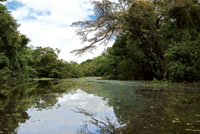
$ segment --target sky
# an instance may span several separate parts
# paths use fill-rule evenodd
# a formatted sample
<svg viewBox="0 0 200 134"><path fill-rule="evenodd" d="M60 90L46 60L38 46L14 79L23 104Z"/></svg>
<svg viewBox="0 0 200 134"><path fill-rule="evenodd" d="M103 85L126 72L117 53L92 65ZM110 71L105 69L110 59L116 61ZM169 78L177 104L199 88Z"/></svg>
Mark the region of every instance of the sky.
<svg viewBox="0 0 200 134"><path fill-rule="evenodd" d="M75 61L79 63L97 56L101 54L108 46L112 46L112 42L107 46L100 46L95 50L91 53L92 52L85 53L81 56L76 56L72 53L70 53L72 50L81 48L89 44L87 43L82 43L79 36L76 35L75 30L77 30L77 27L71 27L72 22L89 20L93 19L92 14L93 13L92 6L89 0L7 0L5 4L9 11L11 11L12 16L16 19L20 26L18 30L23 34L25 34L31 41L28 46L32 46L36 47L38 46L56 48L61 49L61 53L59 54L59 58L68 61Z"/></svg>

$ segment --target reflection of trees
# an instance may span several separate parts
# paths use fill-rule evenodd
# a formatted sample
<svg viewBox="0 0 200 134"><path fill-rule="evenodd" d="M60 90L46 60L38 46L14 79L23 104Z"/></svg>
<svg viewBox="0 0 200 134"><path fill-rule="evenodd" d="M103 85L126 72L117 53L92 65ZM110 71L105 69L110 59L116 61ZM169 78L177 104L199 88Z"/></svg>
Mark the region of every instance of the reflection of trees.
<svg viewBox="0 0 200 134"><path fill-rule="evenodd" d="M141 107L144 107L145 105L142 101L138 101L140 95L135 94L135 92L134 85L133 85L130 83L122 81L123 82L111 81L106 82L102 81L103 82L94 82L92 85L90 82L91 87L82 87L81 83L80 86L79 84L80 88L89 93L92 93L102 97L106 100L108 100L108 105L113 106L114 111L116 116L117 116L119 122L123 124L127 122L130 116L132 117L132 114L135 113L139 112L141 109L142 111ZM139 110L138 107L140 107L140 108Z"/></svg>
<svg viewBox="0 0 200 134"><path fill-rule="evenodd" d="M32 88L36 85L28 83L30 84L19 85L17 86L1 85L0 90L0 131L3 133L8 134L14 132L18 128L19 124L19 123L23 123L28 119L29 119L28 115L26 112L27 109L31 107L32 98L27 95L34 89ZM30 87L31 88L26 88L26 87Z"/></svg>
<svg viewBox="0 0 200 134"><path fill-rule="evenodd" d="M26 111L30 108L33 107L39 109L39 110L52 108L57 102L57 98L62 95L63 92L68 92L73 86L73 84L66 84L65 82L53 81L43 81L43 82L36 83L38 82L33 82L20 84L16 86L7 85L5 84L0 86L0 133L4 133L7 134L12 133L16 133L17 128L19 127L19 123L23 123L30 118Z"/></svg>
<svg viewBox="0 0 200 134"><path fill-rule="evenodd" d="M67 93L72 89L74 89L75 85L74 83L69 83L64 80L56 80L52 81L40 81L39 80L38 85L34 91L30 93L30 96L34 98L34 107L39 109L39 110L52 108L57 102L58 101L58 97L62 96L63 93Z"/></svg>
<svg viewBox="0 0 200 134"><path fill-rule="evenodd" d="M85 110L86 109L77 108L74 112L82 114L85 116L90 118L90 120L83 125L81 129L77 130L77 134L94 134L88 127L88 125L91 125L95 126L96 130L97 133L100 134L125 134L123 133L122 133L125 127L123 126L118 125L118 123L117 122L113 122L111 118L110 117L106 117L102 119L101 120L96 118L95 114L92 113Z"/></svg>
<svg viewBox="0 0 200 134"><path fill-rule="evenodd" d="M36 83L28 83L21 85L16 86L0 85L0 133L13 133L19 127L19 123L23 123L30 118L29 117L26 111L32 107L39 109L39 110L52 108L57 102L59 97L64 93L68 93L71 89L81 89L89 93L95 94L102 97L106 100L108 100L108 105L113 106L115 114L121 124L126 124L126 132L143 133L199 133L200 125L199 126L200 120L200 92L191 89L189 90L177 89L179 90L171 89L161 89L148 87L144 87L141 83L137 83L114 81L82 81L79 79L75 80L69 80L47 81L43 81Z"/></svg>
<svg viewBox="0 0 200 134"><path fill-rule="evenodd" d="M169 88L161 89L161 87L157 88L147 87L140 85L131 85L127 81L125 85L118 82L114 82L93 82L91 87L81 87L81 84L79 84L80 88L88 92L101 96L106 100L108 100L108 104L114 108L115 115L117 116L119 122L126 125L126 129L131 132L138 133L173 133L200 133L200 103L200 92L196 90L189 89L189 90L185 87Z"/></svg>

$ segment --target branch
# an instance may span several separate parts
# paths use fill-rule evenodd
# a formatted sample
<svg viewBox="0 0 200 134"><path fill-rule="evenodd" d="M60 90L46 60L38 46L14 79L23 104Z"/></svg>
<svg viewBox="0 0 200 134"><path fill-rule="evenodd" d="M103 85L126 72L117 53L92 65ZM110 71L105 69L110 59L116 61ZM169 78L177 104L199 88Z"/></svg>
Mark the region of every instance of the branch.
<svg viewBox="0 0 200 134"><path fill-rule="evenodd" d="M74 112L79 113L91 118L90 123L96 126L102 130L103 128L104 130L103 126L104 126L105 127L105 131L106 131L111 134L116 134L114 125L110 122L109 122L108 126L106 123L95 118L95 115L91 113L86 111L86 110L80 108L76 108L76 110L73 110ZM112 131L110 130L112 127L113 130ZM113 126L110 128L109 125ZM102 126L100 125L104 125Z"/></svg>
<svg viewBox="0 0 200 134"><path fill-rule="evenodd" d="M108 41L106 43L106 45L111 38L112 38L114 31L113 27L112 29L108 29L108 30L103 32L104 34L104 36L102 38L98 39L98 37L102 35L99 33L101 32L97 33L100 34L100 35L99 35L93 38L88 40L87 38L87 41L91 42L90 45L84 47L80 49L78 49L71 51L71 53L75 53L75 55L81 55L81 54L86 52L86 51L95 49L96 48L95 44L99 42L104 43L106 41ZM110 36L109 34L110 32ZM104 39L105 41L103 41ZM104 42L101 42L102 41Z"/></svg>
<svg viewBox="0 0 200 134"><path fill-rule="evenodd" d="M118 13L119 13L123 10L121 9L119 9L119 2L121 2L121 6L125 9L126 4L125 0L118 0L118 3L114 2L110 2L109 0L102 0L102 2L97 1L93 1L92 3L94 6L94 14L93 14L96 18L95 20L87 21L81 21L75 22L71 25L80 27L76 32L76 34L80 36L82 41L85 42L89 42L90 44L80 49L78 49L71 51L71 53L75 53L76 55L80 55L85 52L96 48L96 46L95 44L99 43L99 45L103 44L107 45L110 40L113 36L116 36L118 32L122 29L121 25L122 25L119 18L120 17ZM94 34L93 33L95 34L91 37L90 35Z"/></svg>

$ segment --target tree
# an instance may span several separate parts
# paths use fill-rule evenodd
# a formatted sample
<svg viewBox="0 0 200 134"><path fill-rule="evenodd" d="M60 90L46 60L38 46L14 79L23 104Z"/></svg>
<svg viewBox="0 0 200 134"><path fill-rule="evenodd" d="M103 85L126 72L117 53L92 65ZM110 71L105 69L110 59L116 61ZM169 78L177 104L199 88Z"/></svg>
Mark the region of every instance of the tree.
<svg viewBox="0 0 200 134"><path fill-rule="evenodd" d="M38 77L53 78L78 78L82 76L82 75L79 68L79 64L75 62L67 62L58 58L58 54L60 53L60 50L51 48L49 47L44 48L40 47L37 47L32 53L33 59L34 59L31 64L34 69L36 70Z"/></svg>
<svg viewBox="0 0 200 134"><path fill-rule="evenodd" d="M5 6L0 3L0 60L0 71L1 77L0 79L7 79L21 76L25 76L23 75L32 69L31 68L27 66L26 56L27 52L26 50L28 49L27 45L29 41L29 39L24 35L20 34L17 30L18 26L19 26L14 19L10 14L10 13L6 8Z"/></svg>
<svg viewBox="0 0 200 134"><path fill-rule="evenodd" d="M55 50L49 47L45 48L39 47L35 49L35 50L27 46L30 40L24 35L18 32L18 28L19 24L17 24L16 20L12 17L10 13L3 4L0 3L0 83L1 81L16 80L24 80L23 78L27 79L28 78L43 77L60 78L77 77L81 76L79 68L79 65L76 63L69 63L58 59L58 55L60 51L61 50L55 49Z"/></svg>
<svg viewBox="0 0 200 134"><path fill-rule="evenodd" d="M140 72L139 69L134 69L130 72L136 71L144 74L144 79L148 79L152 80L153 78L160 79L169 78L170 73L168 71L170 70L167 64L169 63L168 58L165 57L165 54L168 50L170 44L174 44L173 42L179 43L183 42L183 38L180 35L183 33L187 33L198 43L198 34L200 31L199 27L200 17L199 13L200 9L200 5L198 5L196 0L170 0L128 1L123 1L111 2L108 0L104 0L101 2L93 1L94 9L94 15L96 19L89 21L80 21L72 24L76 26L80 26L80 28L76 33L81 36L81 39L85 42L89 42L89 45L81 49L72 51L79 54L91 49L95 47L97 42L103 43L107 43L111 39L117 35L118 35L116 39L115 44L112 48L119 48L126 53L121 54L127 58L125 59L118 60L117 65L117 70L123 71L119 68L130 68L127 63L132 63L138 67L142 68L144 72ZM137 51L141 54L137 58L133 59L129 58L132 53ZM119 58L120 56L114 53L113 57L114 56ZM141 56L144 60L137 61ZM123 35L126 35L125 40L123 40ZM116 52L119 50L115 49L113 50ZM129 72L124 72L125 75ZM91 34L95 36L91 37ZM118 73L115 73L115 77ZM199 53L194 51L192 52Z"/></svg>
<svg viewBox="0 0 200 134"><path fill-rule="evenodd" d="M33 56L35 60L33 62L33 66L36 70L38 74L39 77L51 77L55 78L58 74L57 69L56 71L56 67L58 63L58 56L59 50L55 50L49 47L44 48L40 47L38 47L34 50L33 55Z"/></svg>
<svg viewBox="0 0 200 134"><path fill-rule="evenodd" d="M104 43L108 43L108 41L112 39L112 37L116 35L123 30L122 27L124 26L122 22L123 18L121 16L125 15L123 14L125 13L121 12L126 10L129 4L129 2L125 0L119 0L119 3L111 2L108 0L102 0L102 2L97 1L93 1L92 3L94 6L94 14L93 14L96 19L95 20L87 21L81 21L75 22L71 25L76 26L80 26L81 28L77 31L77 35L80 35L83 42L90 42L90 45L78 50L74 50L73 52L77 52L77 54L83 53L84 52L90 49L92 49L96 47L95 44L99 42ZM91 33L93 34L94 33L93 37L89 38L88 37Z"/></svg>

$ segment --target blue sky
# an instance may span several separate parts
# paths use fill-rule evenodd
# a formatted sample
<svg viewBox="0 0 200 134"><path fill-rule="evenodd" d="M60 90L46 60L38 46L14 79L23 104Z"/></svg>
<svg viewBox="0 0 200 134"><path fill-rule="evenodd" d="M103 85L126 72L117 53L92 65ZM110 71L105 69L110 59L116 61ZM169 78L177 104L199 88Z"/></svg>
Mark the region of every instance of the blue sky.
<svg viewBox="0 0 200 134"><path fill-rule="evenodd" d="M90 20L96 18L91 14L93 13L92 9L92 5L90 4L90 0L32 0L7 0L6 5L11 12L14 17L20 25L19 30L22 34L24 34L31 39L30 45L35 47L37 46L57 48L61 50L59 57L67 61L72 61L81 62L87 59L90 59L97 56L101 54L105 47L103 46L98 47L98 49L94 50L93 53L85 53L82 57L78 57L70 53L72 50L80 48L88 44L87 43L83 44L79 37L75 33L76 28L70 26L73 22L83 20Z"/></svg>
<svg viewBox="0 0 200 134"><path fill-rule="evenodd" d="M6 3L6 7L10 10L13 11L23 7L25 5L23 3L13 0L14 1L9 1Z"/></svg>

